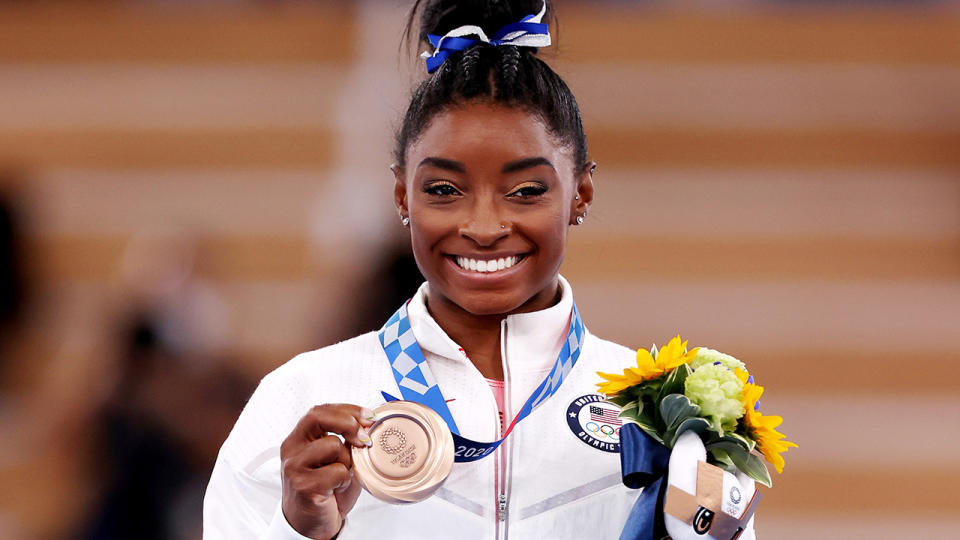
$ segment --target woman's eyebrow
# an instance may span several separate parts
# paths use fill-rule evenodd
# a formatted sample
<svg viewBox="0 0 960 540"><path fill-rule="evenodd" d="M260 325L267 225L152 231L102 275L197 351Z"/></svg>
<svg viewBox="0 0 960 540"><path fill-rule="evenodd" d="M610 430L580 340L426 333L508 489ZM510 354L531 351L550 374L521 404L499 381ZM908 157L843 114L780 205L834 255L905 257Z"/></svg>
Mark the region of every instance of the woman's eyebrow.
<svg viewBox="0 0 960 540"><path fill-rule="evenodd" d="M453 160L436 157L426 157L419 163L418 168L426 165L461 173L466 171L465 165L463 163Z"/></svg>
<svg viewBox="0 0 960 540"><path fill-rule="evenodd" d="M530 158L525 158L507 163L503 166L502 171L504 173L509 173L541 165L547 165L555 170L555 168L549 160L543 157L532 157Z"/></svg>

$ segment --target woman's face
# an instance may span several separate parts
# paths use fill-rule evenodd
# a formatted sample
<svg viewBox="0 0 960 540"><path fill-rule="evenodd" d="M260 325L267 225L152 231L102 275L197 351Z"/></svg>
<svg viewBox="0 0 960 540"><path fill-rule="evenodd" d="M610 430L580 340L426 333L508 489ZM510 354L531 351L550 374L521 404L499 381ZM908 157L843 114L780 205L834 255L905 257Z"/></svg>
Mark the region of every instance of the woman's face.
<svg viewBox="0 0 960 540"><path fill-rule="evenodd" d="M397 179L395 196L401 215L409 217L412 247L418 266L430 284L430 304L449 303L477 316L537 310L549 306L556 298L558 273L564 256L567 229L592 201L593 189L590 171L592 164L574 164L571 149L558 143L536 116L515 108L479 103L452 108L437 115L418 139L407 150L404 170L394 169Z"/></svg>

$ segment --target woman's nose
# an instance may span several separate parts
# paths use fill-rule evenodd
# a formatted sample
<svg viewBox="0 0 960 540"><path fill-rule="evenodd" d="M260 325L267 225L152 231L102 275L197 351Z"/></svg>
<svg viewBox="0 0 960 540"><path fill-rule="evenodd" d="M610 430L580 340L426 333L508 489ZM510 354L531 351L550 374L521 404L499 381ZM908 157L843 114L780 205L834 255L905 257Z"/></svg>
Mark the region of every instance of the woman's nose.
<svg viewBox="0 0 960 540"><path fill-rule="evenodd" d="M509 234L511 230L510 225L502 219L494 203L478 203L473 206L472 210L460 227L461 236L471 239L480 246L490 246Z"/></svg>

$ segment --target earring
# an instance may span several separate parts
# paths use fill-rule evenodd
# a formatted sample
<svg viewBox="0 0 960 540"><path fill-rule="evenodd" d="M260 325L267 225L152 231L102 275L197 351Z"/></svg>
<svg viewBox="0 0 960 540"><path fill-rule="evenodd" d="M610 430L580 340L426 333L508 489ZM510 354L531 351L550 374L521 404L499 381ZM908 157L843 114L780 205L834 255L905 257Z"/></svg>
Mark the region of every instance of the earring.
<svg viewBox="0 0 960 540"><path fill-rule="evenodd" d="M506 227L505 225L501 224L500 227L500 229L505 229Z"/></svg>
<svg viewBox="0 0 960 540"><path fill-rule="evenodd" d="M575 200L579 200L580 198L578 194L575 196Z"/></svg>
<svg viewBox="0 0 960 540"><path fill-rule="evenodd" d="M409 217L402 217L401 222L403 227L409 227L410 221Z"/></svg>
<svg viewBox="0 0 960 540"><path fill-rule="evenodd" d="M579 215L576 219L576 223L577 225L581 225L582 224L584 220L584 216L583 215Z"/></svg>

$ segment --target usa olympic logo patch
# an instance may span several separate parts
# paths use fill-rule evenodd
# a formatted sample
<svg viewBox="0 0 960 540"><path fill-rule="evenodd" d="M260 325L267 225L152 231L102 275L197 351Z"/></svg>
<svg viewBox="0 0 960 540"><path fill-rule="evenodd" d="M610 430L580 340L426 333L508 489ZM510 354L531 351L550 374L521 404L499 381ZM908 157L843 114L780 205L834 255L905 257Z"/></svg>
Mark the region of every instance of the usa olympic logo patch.
<svg viewBox="0 0 960 540"><path fill-rule="evenodd" d="M615 405L605 402L601 396L596 394L588 394L575 399L569 406L566 412L566 420L571 430L581 441L590 446L606 452L618 453L620 449L620 429L623 423L617 416L621 410Z"/></svg>

